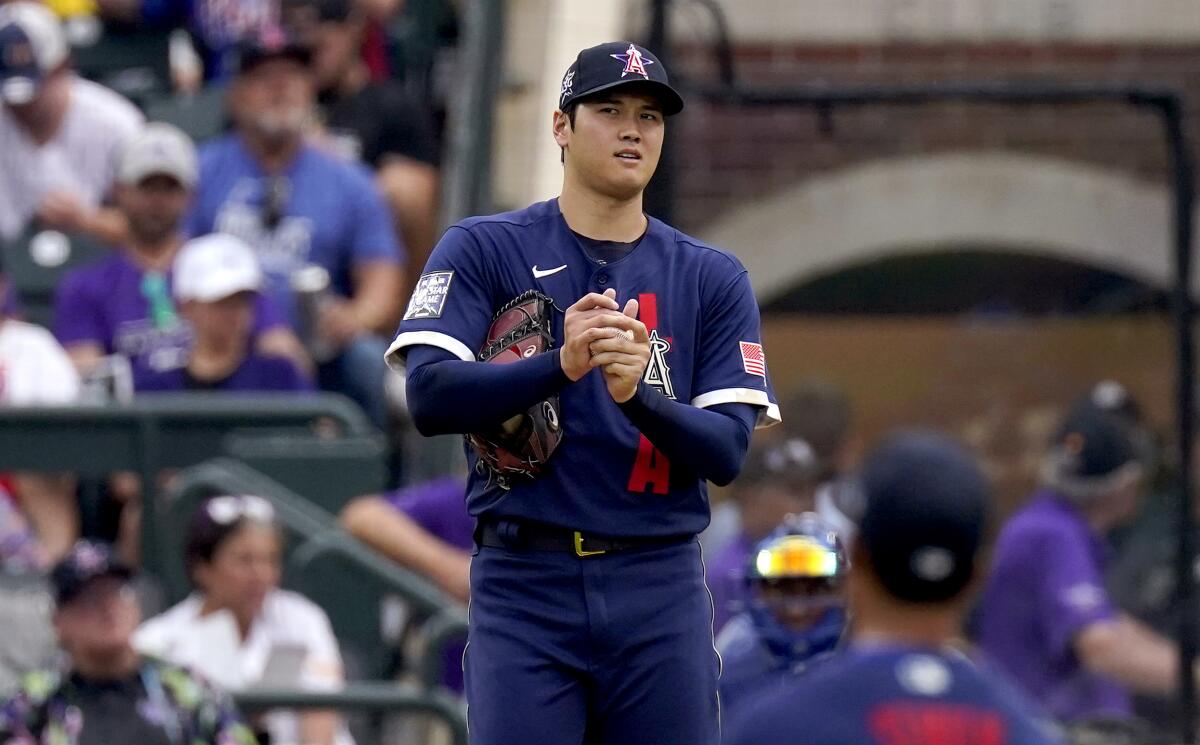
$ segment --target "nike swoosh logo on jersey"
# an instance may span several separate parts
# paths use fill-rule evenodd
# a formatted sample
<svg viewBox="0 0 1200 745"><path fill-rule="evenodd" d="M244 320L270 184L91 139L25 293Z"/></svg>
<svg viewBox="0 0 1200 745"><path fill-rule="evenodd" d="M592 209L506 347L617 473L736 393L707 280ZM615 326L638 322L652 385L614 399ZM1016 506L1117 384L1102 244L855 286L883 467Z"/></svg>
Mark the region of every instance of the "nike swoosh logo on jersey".
<svg viewBox="0 0 1200 745"><path fill-rule="evenodd" d="M534 278L538 279L555 274L567 268L566 264L549 270L539 270L535 264L532 268L532 271Z"/></svg>

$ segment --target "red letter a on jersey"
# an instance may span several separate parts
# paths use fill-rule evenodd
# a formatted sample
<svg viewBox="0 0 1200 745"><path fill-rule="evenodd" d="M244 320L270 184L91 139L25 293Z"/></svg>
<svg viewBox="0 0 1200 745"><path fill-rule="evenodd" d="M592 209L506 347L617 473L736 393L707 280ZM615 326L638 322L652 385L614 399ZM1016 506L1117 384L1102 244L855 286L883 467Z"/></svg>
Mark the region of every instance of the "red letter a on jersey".
<svg viewBox="0 0 1200 745"><path fill-rule="evenodd" d="M631 491L638 492L651 491L656 494L664 495L669 492L670 472L670 464L667 458L653 446L644 435L640 435L637 457L627 488Z"/></svg>

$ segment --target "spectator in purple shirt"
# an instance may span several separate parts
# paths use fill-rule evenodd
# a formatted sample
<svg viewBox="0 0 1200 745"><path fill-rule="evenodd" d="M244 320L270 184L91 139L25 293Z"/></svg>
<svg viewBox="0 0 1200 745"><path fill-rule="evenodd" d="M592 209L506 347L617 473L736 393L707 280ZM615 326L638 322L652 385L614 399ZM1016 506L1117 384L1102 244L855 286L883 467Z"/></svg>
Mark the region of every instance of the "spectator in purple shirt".
<svg viewBox="0 0 1200 745"><path fill-rule="evenodd" d="M456 600L466 604L469 598L469 575L475 523L467 512L465 498L465 480L458 477L445 477L383 494L359 497L345 507L340 516L341 525L352 535L399 564L428 579ZM461 665L463 645L457 644L446 648L444 686L459 693L463 690Z"/></svg>
<svg viewBox="0 0 1200 745"><path fill-rule="evenodd" d="M1004 526L996 546L993 569L978 610L978 643L987 654L1055 717L1064 722L1131 716L1130 689L1163 697L1174 690L1178 675L1178 658L1172 643L1116 608L1105 591L1104 574L1106 559L1105 532L1132 519L1140 499L1142 469L1124 422L1086 400L1069 413L1052 444L1044 470L1045 487Z"/></svg>
<svg viewBox="0 0 1200 745"><path fill-rule="evenodd" d="M179 316L171 296L172 276L171 267L182 241L181 222L197 179L196 149L185 134L169 124L151 123L123 152L118 167L117 203L129 226L129 242L106 258L67 274L56 293L55 333L80 372L87 376L106 355L122 355L131 361L135 389L146 377L177 369L185 363L193 332ZM257 348L262 352L285 356L302 365L308 361L303 348L279 312L268 300L257 300L254 327Z"/></svg>
<svg viewBox="0 0 1200 745"><path fill-rule="evenodd" d="M741 528L739 534L706 562L706 575L714 605L714 629L717 633L734 615L742 610L748 595L743 575L753 546L768 536L780 523L787 514L813 510L818 471L816 455L805 440L794 438L778 442L758 445L751 450L740 476L734 484L732 498L739 505Z"/></svg>
<svg viewBox="0 0 1200 745"><path fill-rule="evenodd" d="M309 391L313 387L286 358L260 355L251 345L255 303L262 281L262 273L252 249L239 239L223 234L213 234L189 241L181 248L175 262L174 293L182 314L195 334L184 367L149 375L144 379L141 391L211 390L216 391Z"/></svg>

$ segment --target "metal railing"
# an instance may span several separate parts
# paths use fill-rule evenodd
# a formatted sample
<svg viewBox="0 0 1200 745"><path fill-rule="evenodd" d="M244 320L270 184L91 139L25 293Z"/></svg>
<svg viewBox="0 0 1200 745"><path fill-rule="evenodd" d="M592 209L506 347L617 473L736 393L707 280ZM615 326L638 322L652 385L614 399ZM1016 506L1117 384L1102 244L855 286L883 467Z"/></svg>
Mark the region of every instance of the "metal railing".
<svg viewBox="0 0 1200 745"><path fill-rule="evenodd" d="M454 745L466 745L468 741L465 711L463 703L444 695L389 683L353 683L336 692L311 692L288 690L269 690L265 689L244 691L234 695L236 703L244 711L260 711L277 708L304 708L366 711L376 715L391 713L418 713L430 715L445 723L450 730Z"/></svg>

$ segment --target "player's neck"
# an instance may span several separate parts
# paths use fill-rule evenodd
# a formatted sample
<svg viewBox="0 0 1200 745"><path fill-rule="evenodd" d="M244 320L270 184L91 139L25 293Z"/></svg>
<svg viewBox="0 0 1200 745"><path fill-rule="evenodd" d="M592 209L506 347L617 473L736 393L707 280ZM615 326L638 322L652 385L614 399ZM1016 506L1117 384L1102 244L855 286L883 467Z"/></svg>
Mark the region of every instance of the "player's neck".
<svg viewBox="0 0 1200 745"><path fill-rule="evenodd" d="M959 603L929 604L909 604L882 597L866 598L860 595L852 604L851 640L857 644L938 647L955 643L961 635L962 611Z"/></svg>
<svg viewBox="0 0 1200 745"><path fill-rule="evenodd" d="M961 637L960 621L957 617L939 617L935 615L924 614L919 617L892 620L874 619L870 621L855 619L850 640L855 644L877 646L889 645L936 648L955 644Z"/></svg>
<svg viewBox="0 0 1200 745"><path fill-rule="evenodd" d="M629 200L618 200L598 194L566 179L558 201L560 210L569 228L577 233L593 239L628 243L638 240L646 230L647 221L642 209L642 193Z"/></svg>

